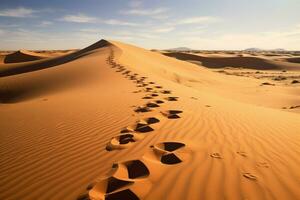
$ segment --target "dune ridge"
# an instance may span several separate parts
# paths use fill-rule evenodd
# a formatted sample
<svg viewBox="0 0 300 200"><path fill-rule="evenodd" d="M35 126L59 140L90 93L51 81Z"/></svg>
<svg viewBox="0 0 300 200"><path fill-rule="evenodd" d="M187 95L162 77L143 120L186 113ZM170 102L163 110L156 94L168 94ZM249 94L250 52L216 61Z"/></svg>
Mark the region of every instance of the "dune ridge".
<svg viewBox="0 0 300 200"><path fill-rule="evenodd" d="M19 64L18 69L24 66L26 70L10 72L0 78L0 90L5 91L13 91L19 88L15 102L12 98L0 106L1 147L0 166L0 199L121 199L289 199L299 199L299 174L300 120L299 114L292 113L266 106L258 106L251 102L241 101L239 97L228 98L233 94L241 94L237 87L257 85L258 81L223 75L198 66L130 45L114 41L103 41L91 46L83 53L66 62L44 68L39 66L37 70L27 70L38 62L47 65L48 60ZM68 75L68 82L58 81L57 76L61 76L64 81ZM40 90L32 90L34 85L39 85ZM224 95L219 93L219 86L224 91ZM270 96L274 102L279 97ZM28 97L21 98L20 93Z"/></svg>

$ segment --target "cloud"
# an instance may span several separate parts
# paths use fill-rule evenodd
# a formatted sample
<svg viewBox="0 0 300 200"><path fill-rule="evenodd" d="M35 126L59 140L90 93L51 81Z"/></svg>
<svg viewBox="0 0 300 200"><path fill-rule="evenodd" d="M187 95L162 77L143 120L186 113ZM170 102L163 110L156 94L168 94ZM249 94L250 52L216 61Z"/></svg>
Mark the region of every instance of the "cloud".
<svg viewBox="0 0 300 200"><path fill-rule="evenodd" d="M176 28L174 27L161 27L163 28L158 28L153 30L153 32L158 33L167 33L172 31Z"/></svg>
<svg viewBox="0 0 300 200"><path fill-rule="evenodd" d="M116 19L98 19L94 17L89 16L82 14L78 14L76 15L67 15L58 20L63 21L77 23L98 23L110 25L128 26L138 26L139 24L131 22L124 21Z"/></svg>
<svg viewBox="0 0 300 200"><path fill-rule="evenodd" d="M178 20L178 21L174 23L178 25L195 24L204 24L217 22L221 21L221 19L216 17L210 16L196 16L198 17L183 18L185 19Z"/></svg>
<svg viewBox="0 0 300 200"><path fill-rule="evenodd" d="M0 10L0 16L9 17L25 18L26 17L33 17L33 14L38 11L36 11L32 9L28 8L21 7L17 8L9 9Z"/></svg>
<svg viewBox="0 0 300 200"><path fill-rule="evenodd" d="M49 26L53 24L53 22L49 21L41 21L43 22L39 22L41 23L36 26L42 27L46 27Z"/></svg>
<svg viewBox="0 0 300 200"><path fill-rule="evenodd" d="M102 23L110 25L114 25L127 26L138 26L138 24L136 23L129 22L117 20L115 19L109 19L107 20L102 20L101 19Z"/></svg>
<svg viewBox="0 0 300 200"><path fill-rule="evenodd" d="M92 23L96 22L96 18L92 17L82 14L78 14L76 15L66 15L59 20L62 21L69 22L80 23Z"/></svg>
<svg viewBox="0 0 300 200"><path fill-rule="evenodd" d="M145 16L149 16L154 17L159 16L166 13L168 10L167 8L159 7L161 8L149 9L130 9L125 11L121 11L122 14L128 15Z"/></svg>

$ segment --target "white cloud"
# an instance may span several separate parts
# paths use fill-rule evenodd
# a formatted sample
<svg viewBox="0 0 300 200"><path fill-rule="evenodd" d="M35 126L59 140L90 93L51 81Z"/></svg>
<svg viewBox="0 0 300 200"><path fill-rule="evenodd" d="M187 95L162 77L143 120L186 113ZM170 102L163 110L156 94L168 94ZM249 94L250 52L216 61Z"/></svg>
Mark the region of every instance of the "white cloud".
<svg viewBox="0 0 300 200"><path fill-rule="evenodd" d="M75 15L67 15L60 19L58 20L67 22L82 23L98 23L110 25L127 26L138 26L139 24L131 22L124 21L116 19L98 19L94 17L89 16L82 14L79 14Z"/></svg>
<svg viewBox="0 0 300 200"><path fill-rule="evenodd" d="M148 9L130 9L125 11L121 11L122 14L130 15L145 16L153 16L153 17L161 15L166 13L168 10L169 9L165 8L160 7L162 8Z"/></svg>
<svg viewBox="0 0 300 200"><path fill-rule="evenodd" d="M80 32L91 33L100 33L104 30L103 29L95 28L87 28L83 29L80 29Z"/></svg>
<svg viewBox="0 0 300 200"><path fill-rule="evenodd" d="M11 17L16 17L21 18L28 17L32 17L35 12L38 12L34 10L29 8L20 7L18 8L8 9L0 10L0 16Z"/></svg>
<svg viewBox="0 0 300 200"><path fill-rule="evenodd" d="M71 22L78 23L92 23L96 22L96 18L92 17L82 14L78 14L76 15L66 15L59 20L62 21Z"/></svg>
<svg viewBox="0 0 300 200"><path fill-rule="evenodd" d="M193 24L204 24L217 22L221 21L221 19L216 17L210 16L196 16L198 17L183 18L185 19L178 20L178 21L174 23L178 25Z"/></svg>
<svg viewBox="0 0 300 200"><path fill-rule="evenodd" d="M127 26L138 26L138 24L130 22L123 21L114 19L110 19L106 20L102 20L101 19L102 23L110 25L114 25Z"/></svg>

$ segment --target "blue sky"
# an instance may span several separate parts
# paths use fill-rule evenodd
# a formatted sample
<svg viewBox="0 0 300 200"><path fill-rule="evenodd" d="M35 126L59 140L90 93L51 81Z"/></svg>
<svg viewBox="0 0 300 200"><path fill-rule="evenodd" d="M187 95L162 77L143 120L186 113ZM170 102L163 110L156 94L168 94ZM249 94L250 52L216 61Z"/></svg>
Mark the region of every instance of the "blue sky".
<svg viewBox="0 0 300 200"><path fill-rule="evenodd" d="M4 50L27 49L58 49L83 48L103 38L122 41L147 48L163 49L184 46L196 49L242 49L252 47L257 47L266 49L281 48L292 50L300 50L300 0L294 0L176 0L73 0L53 0L49 1L33 0L1 0L0 9L0 49Z"/></svg>

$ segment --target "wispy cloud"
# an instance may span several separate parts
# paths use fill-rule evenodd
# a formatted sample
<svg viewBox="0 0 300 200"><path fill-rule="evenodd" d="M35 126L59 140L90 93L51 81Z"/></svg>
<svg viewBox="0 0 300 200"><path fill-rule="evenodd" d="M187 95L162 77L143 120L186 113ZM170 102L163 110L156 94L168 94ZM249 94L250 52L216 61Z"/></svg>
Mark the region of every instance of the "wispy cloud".
<svg viewBox="0 0 300 200"><path fill-rule="evenodd" d="M221 19L216 17L210 16L195 16L197 17L193 17L181 19L174 23L178 25L193 24L204 24L217 22L221 21Z"/></svg>
<svg viewBox="0 0 300 200"><path fill-rule="evenodd" d="M100 19L95 17L84 15L86 14L78 14L76 15L67 15L59 19L61 21L77 23L95 23L111 25L122 26L138 26L139 24L131 22L119 20L117 19Z"/></svg>
<svg viewBox="0 0 300 200"><path fill-rule="evenodd" d="M104 20L98 21L104 23L104 24L113 25L128 26L137 26L140 24L124 21L123 21L115 19L107 19L109 20Z"/></svg>
<svg viewBox="0 0 300 200"><path fill-rule="evenodd" d="M23 7L19 7L19 8L6 9L0 10L0 16L9 17L15 17L19 18L32 17L35 12L37 12L37 11L32 9Z"/></svg>
<svg viewBox="0 0 300 200"><path fill-rule="evenodd" d="M46 27L49 26L53 24L53 22L49 21L41 21L43 22L39 22L41 23L36 26L42 27Z"/></svg>
<svg viewBox="0 0 300 200"><path fill-rule="evenodd" d="M96 18L82 14L79 14L75 15L66 15L61 18L60 21L70 22L79 23L92 23L96 22Z"/></svg>
<svg viewBox="0 0 300 200"><path fill-rule="evenodd" d="M169 10L167 8L159 7L160 8L148 9L130 9L125 11L121 11L122 14L129 15L144 16L148 16L155 17L163 14L167 14L165 13Z"/></svg>

